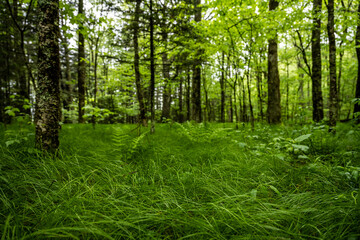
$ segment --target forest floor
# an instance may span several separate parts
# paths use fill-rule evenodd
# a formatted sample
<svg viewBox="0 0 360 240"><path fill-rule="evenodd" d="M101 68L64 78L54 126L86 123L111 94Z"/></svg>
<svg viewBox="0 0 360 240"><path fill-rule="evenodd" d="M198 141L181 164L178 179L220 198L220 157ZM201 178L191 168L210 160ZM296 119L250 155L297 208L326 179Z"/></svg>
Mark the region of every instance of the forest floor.
<svg viewBox="0 0 360 240"><path fill-rule="evenodd" d="M329 134L325 125L283 126L272 127L260 124L252 131L249 126L241 126L237 131L234 124L174 124L157 124L155 134L151 135L146 128L138 128L134 125L97 125L94 130L91 125L63 125L61 132L61 149L57 157L45 156L34 148L33 126L23 125L0 126L0 239L308 239L360 239L360 199L359 195L360 171L360 128L349 124L339 125L336 135Z"/></svg>

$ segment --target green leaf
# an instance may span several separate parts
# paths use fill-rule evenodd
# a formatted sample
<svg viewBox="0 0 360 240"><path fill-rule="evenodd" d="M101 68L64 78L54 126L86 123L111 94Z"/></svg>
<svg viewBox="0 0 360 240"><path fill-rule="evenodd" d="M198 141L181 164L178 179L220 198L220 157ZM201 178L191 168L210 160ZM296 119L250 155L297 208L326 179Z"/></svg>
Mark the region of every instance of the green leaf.
<svg viewBox="0 0 360 240"><path fill-rule="evenodd" d="M313 134L305 134L307 135L302 135L298 137L295 139L293 140L298 143L299 143L303 141L308 139Z"/></svg>
<svg viewBox="0 0 360 240"><path fill-rule="evenodd" d="M16 142L14 141L16 140L10 140L5 142L6 146L7 147L8 147Z"/></svg>
<svg viewBox="0 0 360 240"><path fill-rule="evenodd" d="M7 110L5 113L10 116L14 117L15 116L15 112L11 110Z"/></svg>
<svg viewBox="0 0 360 240"><path fill-rule="evenodd" d="M279 194L277 195L281 197L282 195L280 191L275 187L273 185L269 185L270 188L277 194Z"/></svg>
<svg viewBox="0 0 360 240"><path fill-rule="evenodd" d="M292 144L292 145L294 149L295 151L295 149L300 150L304 152L308 151L309 147L305 145Z"/></svg>

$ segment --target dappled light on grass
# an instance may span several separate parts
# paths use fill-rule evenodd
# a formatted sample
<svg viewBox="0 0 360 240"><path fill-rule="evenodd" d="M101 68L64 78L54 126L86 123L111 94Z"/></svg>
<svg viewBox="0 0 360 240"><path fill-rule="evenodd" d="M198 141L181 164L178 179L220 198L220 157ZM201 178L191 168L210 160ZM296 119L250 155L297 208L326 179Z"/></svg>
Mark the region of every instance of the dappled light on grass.
<svg viewBox="0 0 360 240"><path fill-rule="evenodd" d="M1 139L0 211L2 239L220 239L355 239L359 237L360 213L358 198L360 162L359 129L346 125L340 126L335 136L327 134L327 130L313 126L305 126L301 128L259 126L253 131L246 126L236 131L234 125L214 124L165 124L157 126L156 134L150 135L147 128L136 129L136 125L98 125L95 130L89 125L64 125L61 134L61 147L59 156L55 159L45 157L39 153L29 151L31 138L20 145L13 144L6 146L8 136Z"/></svg>

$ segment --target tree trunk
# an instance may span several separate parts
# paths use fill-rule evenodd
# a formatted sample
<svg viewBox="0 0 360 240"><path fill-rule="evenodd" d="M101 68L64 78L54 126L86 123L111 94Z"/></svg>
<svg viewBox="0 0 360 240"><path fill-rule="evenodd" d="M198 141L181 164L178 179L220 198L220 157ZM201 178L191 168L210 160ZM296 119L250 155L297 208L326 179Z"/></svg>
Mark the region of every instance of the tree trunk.
<svg viewBox="0 0 360 240"><path fill-rule="evenodd" d="M242 107L243 107L242 110L242 121L244 122L248 122L247 108L246 101L246 91L245 86L244 77L241 79L242 91L243 102Z"/></svg>
<svg viewBox="0 0 360 240"><path fill-rule="evenodd" d="M153 11L153 0L150 0L150 4L149 8L150 12L150 74L151 72L150 81L150 102L151 122L151 133L155 133L155 114L154 101L155 81L155 76L154 47L154 30Z"/></svg>
<svg viewBox="0 0 360 240"><path fill-rule="evenodd" d="M187 72L187 88L186 99L187 115L187 121L190 121L191 117L191 108L190 104L191 100L190 93L191 88L190 85L190 71L188 67Z"/></svg>
<svg viewBox="0 0 360 240"><path fill-rule="evenodd" d="M86 76L86 72L85 51L85 43L84 36L82 32L84 28L83 26L83 22L82 20L79 24L79 33L78 54L78 105L78 122L80 123L84 123L84 117L83 119L84 111L83 107L85 106L85 91L86 83L85 85ZM83 0L79 0L78 12L80 16L81 15L84 14Z"/></svg>
<svg viewBox="0 0 360 240"><path fill-rule="evenodd" d="M220 84L221 96L220 114L220 122L224 123L225 121L225 67L224 52L222 52L221 65L222 63L221 72Z"/></svg>
<svg viewBox="0 0 360 240"><path fill-rule="evenodd" d="M233 123L233 118L234 120L233 114L234 116L233 111L234 113L233 108L233 103L231 90L230 88L229 101L229 114L228 119L229 117L229 122ZM230 87L231 87L230 82L231 77L230 62L231 64L230 59L230 54L228 54L227 57L227 69L226 76L228 80L227 81Z"/></svg>
<svg viewBox="0 0 360 240"><path fill-rule="evenodd" d="M209 121L208 116L209 109L208 106L209 101L208 100L208 93L207 88L206 79L203 79L203 89L205 96L205 106L203 114L204 118L204 122Z"/></svg>
<svg viewBox="0 0 360 240"><path fill-rule="evenodd" d="M163 102L162 117L166 119L169 119L170 117L171 101L171 88L169 83L170 77L170 67L167 53L163 53L162 55L163 67L164 86L163 91ZM167 41L167 37L164 36L167 34L163 34L163 39L165 41Z"/></svg>
<svg viewBox="0 0 360 240"><path fill-rule="evenodd" d="M268 53L268 108L267 112L268 116L268 122L271 124L277 124L281 122L281 108L280 85L280 81L278 67L278 55L277 34L275 37L269 40ZM279 3L277 0L270 0L269 5L269 10L272 11L278 7Z"/></svg>
<svg viewBox="0 0 360 240"><path fill-rule="evenodd" d="M60 69L59 46L58 40L59 32L59 0L40 0L39 5L40 15L38 38L39 40L38 63L38 84L36 96L36 146L41 149L53 152L57 150L59 146L59 139L58 139L60 124L59 126L60 106L60 89L59 85L60 77Z"/></svg>
<svg viewBox="0 0 360 240"><path fill-rule="evenodd" d="M181 75L180 79L179 88L179 121L181 124L184 120L183 109L183 78Z"/></svg>
<svg viewBox="0 0 360 240"><path fill-rule="evenodd" d="M329 0L327 5L328 9L328 25L327 25L329 44L329 51L330 79L330 83L329 106L329 123L330 131L333 131L335 126L336 126L337 116L338 104L337 100L338 100L337 88L336 69L336 45L335 32L334 25L335 27L334 18L334 0Z"/></svg>
<svg viewBox="0 0 360 240"><path fill-rule="evenodd" d="M250 62L250 58L249 56L249 61L247 73L247 82L248 94L249 100L250 116L250 120L252 129L254 129L255 125L254 127L254 116L252 103L251 98L250 80L250 67L249 69Z"/></svg>
<svg viewBox="0 0 360 240"><path fill-rule="evenodd" d="M98 60L99 37L97 37L95 41L95 45L94 62L94 107L98 106L97 105L97 97L98 87L97 76Z"/></svg>
<svg viewBox="0 0 360 240"><path fill-rule="evenodd" d="M133 33L134 55L134 61L135 79L137 95L140 111L139 118L139 122L143 124L143 126L147 126L146 113L145 105L144 100L144 95L141 83L141 79L139 63L139 58L140 60L139 53L138 37L139 31L139 20L141 9L140 11L141 0L136 0L135 13L133 25Z"/></svg>
<svg viewBox="0 0 360 240"><path fill-rule="evenodd" d="M262 93L262 88L261 90L262 82L262 75L261 68L259 65L257 68L257 77L256 75L257 81L257 85L258 97L259 107L259 111L261 122L263 119L263 109L262 102L263 104ZM261 65L261 62L260 63Z"/></svg>
<svg viewBox="0 0 360 240"><path fill-rule="evenodd" d="M322 88L321 83L322 74L321 45L321 16L320 16L322 8L322 0L313 0L313 22L314 26L312 32L312 71L311 75L312 85L312 90L313 112L313 121L316 122L322 121L324 117L323 106Z"/></svg>
<svg viewBox="0 0 360 240"><path fill-rule="evenodd" d="M201 62L202 64L201 56L203 52L203 50L198 48L197 52L193 67L193 87L192 85L193 91L192 95L193 103L192 115L193 119L197 122L201 122L202 121L201 98ZM195 21L197 22L201 22L201 6L200 8L201 1L200 0L196 0L194 1L195 13ZM198 41L200 40L200 36L196 36L196 40Z"/></svg>
<svg viewBox="0 0 360 240"><path fill-rule="evenodd" d="M360 101L360 4L359 2L358 9L358 13L357 11L358 18L356 36L356 52L358 63L358 71L356 87L355 98L359 99ZM360 113L360 102L358 101L354 106L354 118L355 116L358 120L359 122L360 118L360 115L357 116L355 115Z"/></svg>

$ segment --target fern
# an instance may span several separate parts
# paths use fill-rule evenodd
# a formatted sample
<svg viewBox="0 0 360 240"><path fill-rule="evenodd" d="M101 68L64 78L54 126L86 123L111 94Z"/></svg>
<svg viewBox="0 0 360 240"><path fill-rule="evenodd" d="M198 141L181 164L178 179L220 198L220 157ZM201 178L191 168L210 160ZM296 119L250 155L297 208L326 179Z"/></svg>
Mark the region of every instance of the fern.
<svg viewBox="0 0 360 240"><path fill-rule="evenodd" d="M130 132L126 132L121 128L115 128L113 132L113 144L115 148L120 154L121 158L125 160L131 160L135 155L138 152L140 144L142 140L148 132L148 131L143 133L136 137L133 137L130 135L131 131Z"/></svg>

